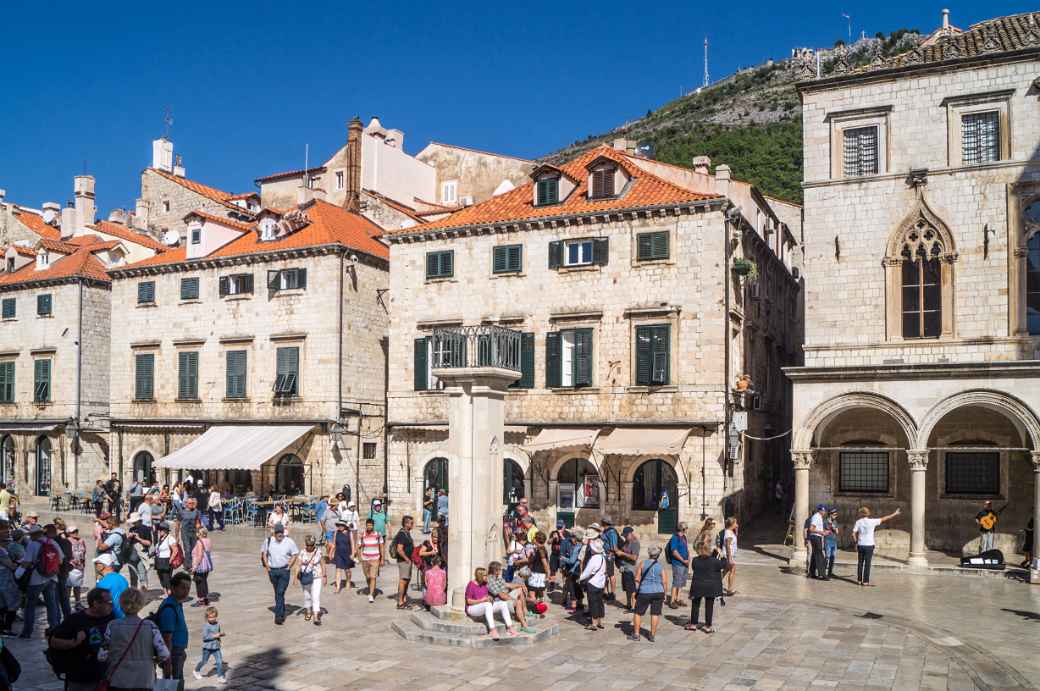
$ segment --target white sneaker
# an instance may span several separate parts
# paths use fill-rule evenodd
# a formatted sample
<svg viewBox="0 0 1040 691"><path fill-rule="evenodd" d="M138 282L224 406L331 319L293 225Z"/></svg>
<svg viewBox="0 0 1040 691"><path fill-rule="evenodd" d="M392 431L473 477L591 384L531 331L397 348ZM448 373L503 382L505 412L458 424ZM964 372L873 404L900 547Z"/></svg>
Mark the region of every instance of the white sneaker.
<svg viewBox="0 0 1040 691"><path fill-rule="evenodd" d="M193 670L193 675L195 679L199 680L203 679L203 675L197 670Z"/></svg>
<svg viewBox="0 0 1040 691"><path fill-rule="evenodd" d="M374 599L373 595L370 594L368 598L368 602L370 603L374 603Z"/></svg>
<svg viewBox="0 0 1040 691"><path fill-rule="evenodd" d="M227 679L226 676L220 675L222 676L218 676L218 682L222 684L227 683Z"/></svg>

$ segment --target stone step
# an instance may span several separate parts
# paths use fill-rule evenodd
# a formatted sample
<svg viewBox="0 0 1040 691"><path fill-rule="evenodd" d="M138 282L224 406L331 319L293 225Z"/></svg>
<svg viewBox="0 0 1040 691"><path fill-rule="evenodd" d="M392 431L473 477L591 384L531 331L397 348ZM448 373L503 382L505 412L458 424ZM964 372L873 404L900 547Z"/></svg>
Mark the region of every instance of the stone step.
<svg viewBox="0 0 1040 691"><path fill-rule="evenodd" d="M540 626L537 633L529 635L522 634L513 638L503 633L499 640L495 640L486 635L484 626L479 626L481 633L477 635L447 632L426 628L415 621L415 616L405 619L400 619L391 623L391 628L405 640L443 646L483 649L499 646L526 647L559 634L559 624L544 625Z"/></svg>
<svg viewBox="0 0 1040 691"><path fill-rule="evenodd" d="M454 635L481 636L487 634L487 629L484 624L473 620L468 617L446 619L423 612L412 613L410 617L411 621L424 630L446 633ZM495 624L500 633L504 633L505 628L503 623L496 620Z"/></svg>

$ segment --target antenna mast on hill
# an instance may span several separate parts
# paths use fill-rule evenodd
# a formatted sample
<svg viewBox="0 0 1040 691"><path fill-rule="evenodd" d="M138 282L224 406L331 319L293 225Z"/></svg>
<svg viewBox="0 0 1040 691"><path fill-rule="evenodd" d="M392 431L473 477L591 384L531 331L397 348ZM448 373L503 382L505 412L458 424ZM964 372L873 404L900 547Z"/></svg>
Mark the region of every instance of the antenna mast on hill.
<svg viewBox="0 0 1040 691"><path fill-rule="evenodd" d="M852 44L851 19L851 15L847 13L842 13L842 17L846 19L847 21L848 40L850 45Z"/></svg>
<svg viewBox="0 0 1040 691"><path fill-rule="evenodd" d="M708 57L708 49L709 45L707 36L705 36L704 43L704 68L703 87L709 86L710 82L709 72Z"/></svg>

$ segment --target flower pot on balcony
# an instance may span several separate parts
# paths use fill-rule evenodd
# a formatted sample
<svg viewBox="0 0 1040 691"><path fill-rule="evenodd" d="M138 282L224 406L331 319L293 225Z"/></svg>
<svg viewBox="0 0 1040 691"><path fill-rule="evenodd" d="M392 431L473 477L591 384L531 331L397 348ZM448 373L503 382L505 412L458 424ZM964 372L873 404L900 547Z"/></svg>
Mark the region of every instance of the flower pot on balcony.
<svg viewBox="0 0 1040 691"><path fill-rule="evenodd" d="M739 258L733 261L732 269L739 276L743 277L749 275L755 268L753 263L745 259Z"/></svg>

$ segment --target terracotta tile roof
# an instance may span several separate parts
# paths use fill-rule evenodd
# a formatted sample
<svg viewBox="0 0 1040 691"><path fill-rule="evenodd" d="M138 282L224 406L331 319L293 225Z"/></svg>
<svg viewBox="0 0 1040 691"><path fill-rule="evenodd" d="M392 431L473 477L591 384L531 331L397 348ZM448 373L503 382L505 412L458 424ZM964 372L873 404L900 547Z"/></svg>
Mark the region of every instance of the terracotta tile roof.
<svg viewBox="0 0 1040 691"><path fill-rule="evenodd" d="M578 182L577 187L559 204L536 207L533 203L533 181L478 204L464 208L445 218L433 221L419 228L404 229L387 232L390 236L412 232L545 218L702 201L721 197L711 194L701 194L689 191L639 169L626 155L606 145L602 145L584 153L559 167L562 172ZM587 165L601 157L607 158L619 164L632 177L629 186L620 196L607 199L587 199Z"/></svg>
<svg viewBox="0 0 1040 691"><path fill-rule="evenodd" d="M1020 14L1000 17L980 22L959 33L953 32L934 41L929 41L910 50L888 58L879 58L870 64L852 71L854 75L881 70L944 62L980 56L1040 48L1040 11Z"/></svg>
<svg viewBox="0 0 1040 691"><path fill-rule="evenodd" d="M243 200L255 197L259 198L260 195L256 192L248 192L236 194L229 196L227 200L230 201Z"/></svg>
<svg viewBox="0 0 1040 691"><path fill-rule="evenodd" d="M167 247L149 236L123 225L108 221L100 221L91 226L87 226L105 234L113 236L152 250L156 252L162 252L167 250Z"/></svg>
<svg viewBox="0 0 1040 691"><path fill-rule="evenodd" d="M231 199L236 196L229 193L193 180L177 176L165 171L155 168L149 168L149 170L166 179L176 183L195 193L231 208L241 213L248 214L252 213L243 207L232 203Z"/></svg>
<svg viewBox="0 0 1040 691"><path fill-rule="evenodd" d="M309 222L306 226L284 237L270 241L260 241L258 232L251 230L208 255L204 259L224 258L338 244L384 260L389 260L389 248L375 238L383 233L381 228L362 216L348 212L341 208L323 201L315 200L303 209ZM185 246L179 246L159 255L119 268L132 269L171 265L187 261Z"/></svg>
<svg viewBox="0 0 1040 691"><path fill-rule="evenodd" d="M47 250L67 255L69 255L80 249L80 246L70 241L56 240L48 238L42 238L36 242L38 247L42 247Z"/></svg>
<svg viewBox="0 0 1040 691"><path fill-rule="evenodd" d="M300 169L278 172L261 177L256 178L255 182L262 182L279 178L300 176L306 173L325 172L326 170L325 166L317 166L304 169Z"/></svg>
<svg viewBox="0 0 1040 691"><path fill-rule="evenodd" d="M87 245L76 247L74 253L55 259L47 269L37 270L34 261L11 273L0 273L0 288L39 281L54 280L73 278L85 278L98 281L110 282L105 266L93 253L98 250L105 248L101 245Z"/></svg>
<svg viewBox="0 0 1040 691"><path fill-rule="evenodd" d="M15 250L16 253L26 257L35 257L36 253L34 249L30 247L26 247L21 245L11 245Z"/></svg>
<svg viewBox="0 0 1040 691"><path fill-rule="evenodd" d="M421 218L418 212L413 208L398 202L380 193L367 189L363 189L363 193L371 196L377 199L391 208L408 217L420 224L425 223L425 220Z"/></svg>
<svg viewBox="0 0 1040 691"><path fill-rule="evenodd" d="M233 229L245 232L250 231L255 229L255 224L243 222L209 213L200 209L187 214L185 218L197 216L205 220L217 223Z"/></svg>
<svg viewBox="0 0 1040 691"><path fill-rule="evenodd" d="M33 232L42 237L53 239L60 239L60 233L59 229L44 222L41 216L25 210L19 210L14 214L19 221Z"/></svg>

